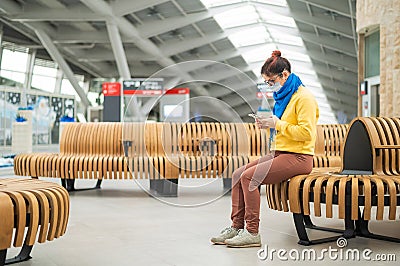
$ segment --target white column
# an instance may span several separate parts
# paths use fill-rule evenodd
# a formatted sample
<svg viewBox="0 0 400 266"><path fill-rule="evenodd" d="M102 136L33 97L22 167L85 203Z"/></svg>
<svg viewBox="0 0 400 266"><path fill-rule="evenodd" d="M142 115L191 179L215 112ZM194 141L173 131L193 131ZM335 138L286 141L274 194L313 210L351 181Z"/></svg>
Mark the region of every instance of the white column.
<svg viewBox="0 0 400 266"><path fill-rule="evenodd" d="M127 80L131 79L131 75L127 61L126 55L123 47L122 40L120 35L119 30L115 22L111 20L107 20L106 24L110 41L115 59L117 64L118 71L120 76L123 80ZM141 121L142 117L136 96L132 96L134 114L138 117L139 121ZM123 120L123 113L124 109L123 102L124 104L123 97L123 90L121 93L121 120Z"/></svg>
<svg viewBox="0 0 400 266"><path fill-rule="evenodd" d="M81 103L83 104L83 109L86 110L90 103L84 91L80 86L74 75L74 74L69 66L50 38L45 32L44 30L36 28L35 31L36 34L47 51L55 62L57 62L60 68L68 79L73 87L76 91L81 99Z"/></svg>
<svg viewBox="0 0 400 266"><path fill-rule="evenodd" d="M64 75L61 69L59 68L57 69L56 80L54 93L60 94L61 92L62 82Z"/></svg>

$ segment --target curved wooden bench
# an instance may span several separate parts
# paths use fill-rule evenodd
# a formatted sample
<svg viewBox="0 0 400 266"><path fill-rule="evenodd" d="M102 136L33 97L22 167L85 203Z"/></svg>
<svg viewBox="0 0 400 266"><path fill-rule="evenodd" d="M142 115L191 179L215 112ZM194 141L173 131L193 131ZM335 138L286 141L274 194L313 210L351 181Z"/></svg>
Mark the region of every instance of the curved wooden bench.
<svg viewBox="0 0 400 266"><path fill-rule="evenodd" d="M31 179L22 179L2 178L0 184L0 265L14 263L30 259L30 253L36 240L40 243L47 241L51 241L65 234L69 216L69 196L67 191L62 187L52 182L48 182ZM12 245L15 247L22 247L21 252L15 258L6 260L7 249Z"/></svg>
<svg viewBox="0 0 400 266"><path fill-rule="evenodd" d="M150 188L154 194L176 196L178 178L211 178L222 177L225 190L230 190L232 173L237 168L259 157L268 153L267 141L268 137L267 131L260 131L254 124L240 123L205 123L68 123L64 128L60 142L60 154L41 153L21 154L15 157L14 166L14 174L35 177L51 177L60 178L64 187L68 190L75 190L74 183L76 179L98 179L95 188L100 188L102 179L150 179Z"/></svg>
<svg viewBox="0 0 400 266"><path fill-rule="evenodd" d="M317 135L315 149L315 154L313 158L314 168L321 167L341 167L341 149L343 146L345 138L348 128L348 124L329 124L325 125L317 125Z"/></svg>
<svg viewBox="0 0 400 266"><path fill-rule="evenodd" d="M301 244L308 245L332 241L337 239L337 236L333 237L310 240L305 228L317 229L327 231L336 232L347 238L359 236L396 242L400 242L400 239L370 233L368 226L368 221L374 218L378 220L384 220L384 210L388 209L387 219L396 221L396 209L400 202L400 177L399 173L400 153L400 118L385 118L361 117L353 120L346 136L343 149L341 170L334 170L315 172L308 175L302 175L291 178L287 185L288 189L287 195L288 203L285 210L289 209L293 214L296 228ZM325 207L325 218L331 218L335 217L344 220L345 226L344 230L317 227L311 221L308 215L322 216L321 207L323 203ZM372 217L373 209L375 209L376 216ZM337 204L337 212L332 208ZM310 208L310 203L313 203L313 208Z"/></svg>
<svg viewBox="0 0 400 266"><path fill-rule="evenodd" d="M315 147L315 154L313 158L313 169L312 173L331 172L336 172L340 170L341 164L341 151L344 144L346 134L348 129L348 125L336 124L330 125L317 125L317 135ZM289 180L287 180L277 184L266 185L268 207L274 210L289 212L289 198L288 196Z"/></svg>

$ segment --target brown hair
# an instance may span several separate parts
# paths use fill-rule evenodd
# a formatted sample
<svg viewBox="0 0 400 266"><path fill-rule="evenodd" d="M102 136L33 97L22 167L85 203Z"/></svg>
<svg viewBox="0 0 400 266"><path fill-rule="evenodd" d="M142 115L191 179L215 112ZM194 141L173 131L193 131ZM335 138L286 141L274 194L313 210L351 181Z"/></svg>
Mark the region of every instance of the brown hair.
<svg viewBox="0 0 400 266"><path fill-rule="evenodd" d="M274 52L273 50L271 57L267 59L261 69L261 74L264 74L268 76L279 74L285 70L287 70L290 74L291 72L291 66L289 61L285 58L281 57L281 53L279 50L275 50Z"/></svg>

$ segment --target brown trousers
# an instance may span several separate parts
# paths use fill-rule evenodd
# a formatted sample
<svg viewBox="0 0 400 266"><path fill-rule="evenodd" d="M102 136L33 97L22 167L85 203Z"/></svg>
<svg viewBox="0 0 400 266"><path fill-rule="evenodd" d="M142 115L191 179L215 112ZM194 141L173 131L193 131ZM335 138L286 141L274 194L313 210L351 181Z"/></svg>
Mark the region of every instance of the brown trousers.
<svg viewBox="0 0 400 266"><path fill-rule="evenodd" d="M277 151L273 154L267 155L259 159L241 167L234 171L232 182L232 214L231 212L232 227L239 229L243 229L246 220L246 229L251 233L258 233L259 224L260 202L260 193L257 187L262 184L274 184L290 178L297 175L310 173L313 166L313 156L309 155L286 152Z"/></svg>

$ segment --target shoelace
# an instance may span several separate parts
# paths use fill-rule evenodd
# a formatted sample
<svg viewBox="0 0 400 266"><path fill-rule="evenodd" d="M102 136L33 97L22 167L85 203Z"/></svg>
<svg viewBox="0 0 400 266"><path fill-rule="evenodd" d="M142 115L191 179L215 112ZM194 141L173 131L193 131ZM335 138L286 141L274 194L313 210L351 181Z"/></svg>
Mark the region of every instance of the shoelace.
<svg viewBox="0 0 400 266"><path fill-rule="evenodd" d="M234 229L231 227L227 227L229 228L226 228L220 232L222 233L220 234L229 233Z"/></svg>

